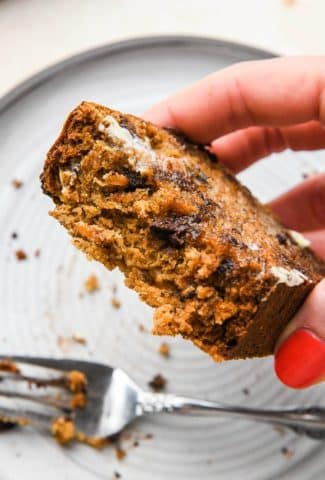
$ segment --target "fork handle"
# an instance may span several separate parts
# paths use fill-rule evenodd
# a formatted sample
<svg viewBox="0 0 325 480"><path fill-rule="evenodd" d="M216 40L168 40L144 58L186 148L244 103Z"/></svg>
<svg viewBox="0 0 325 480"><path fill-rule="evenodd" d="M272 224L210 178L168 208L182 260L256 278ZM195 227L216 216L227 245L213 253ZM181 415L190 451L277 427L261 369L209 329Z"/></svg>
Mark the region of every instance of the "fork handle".
<svg viewBox="0 0 325 480"><path fill-rule="evenodd" d="M176 413L197 416L209 416L238 418L287 427L298 433L304 434L315 439L325 439L325 408L320 407L298 408L282 408L262 409L251 407L233 406L215 402L196 399L187 397L183 397L167 394L160 394L144 393L140 399L142 411L142 413Z"/></svg>

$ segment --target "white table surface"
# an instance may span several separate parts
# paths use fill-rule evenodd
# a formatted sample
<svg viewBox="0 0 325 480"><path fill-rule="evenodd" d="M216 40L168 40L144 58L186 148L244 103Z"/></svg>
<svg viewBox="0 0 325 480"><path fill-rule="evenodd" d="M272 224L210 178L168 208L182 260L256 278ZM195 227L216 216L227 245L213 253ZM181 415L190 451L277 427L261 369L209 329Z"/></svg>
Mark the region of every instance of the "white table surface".
<svg viewBox="0 0 325 480"><path fill-rule="evenodd" d="M179 33L211 36L245 43L284 54L325 54L325 32L324 28L325 8L325 0L0 0L0 96L18 83L41 69L75 53L116 40L138 36L169 33Z"/></svg>

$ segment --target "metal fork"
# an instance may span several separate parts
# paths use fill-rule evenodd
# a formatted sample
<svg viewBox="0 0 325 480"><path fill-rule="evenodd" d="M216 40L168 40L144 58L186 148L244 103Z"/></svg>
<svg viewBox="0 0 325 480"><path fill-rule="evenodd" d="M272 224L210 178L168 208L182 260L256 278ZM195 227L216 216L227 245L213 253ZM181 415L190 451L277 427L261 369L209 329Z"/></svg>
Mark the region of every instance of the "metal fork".
<svg viewBox="0 0 325 480"><path fill-rule="evenodd" d="M19 373L0 372L0 418L15 419L26 417L36 426L49 427L52 421L60 416L67 416L74 421L77 429L89 436L105 438L118 434L130 423L144 415L159 413L183 414L195 416L224 417L249 420L286 427L296 432L318 440L325 439L325 408L321 407L295 408L297 407L262 409L231 405L168 394L146 392L137 386L123 370L98 363L66 359L37 358L17 356L11 358L19 369ZM87 379L87 403L84 408L72 409L67 402L64 395L59 397L54 393L60 384L63 374L73 370L83 371ZM49 379L50 389L34 387L36 378L39 385L46 384Z"/></svg>

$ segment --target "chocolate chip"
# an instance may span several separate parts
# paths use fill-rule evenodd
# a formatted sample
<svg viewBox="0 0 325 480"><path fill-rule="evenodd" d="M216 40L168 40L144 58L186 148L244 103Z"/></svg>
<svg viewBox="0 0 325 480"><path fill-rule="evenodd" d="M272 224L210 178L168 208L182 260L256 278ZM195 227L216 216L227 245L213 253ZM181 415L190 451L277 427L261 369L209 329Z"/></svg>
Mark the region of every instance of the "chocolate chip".
<svg viewBox="0 0 325 480"><path fill-rule="evenodd" d="M139 188L143 189L145 188L153 190L153 186L148 184L147 179L140 174L139 172L133 171L126 169L122 169L120 173L127 177L129 184L124 190L125 191L131 191L131 192Z"/></svg>
<svg viewBox="0 0 325 480"><path fill-rule="evenodd" d="M191 143L185 135L180 131L174 128L170 127L165 127L164 129L174 136L177 140L179 144L183 146L187 146Z"/></svg>
<svg viewBox="0 0 325 480"><path fill-rule="evenodd" d="M197 174L196 178L200 183L207 184L208 182L208 177L204 174L201 172L198 174Z"/></svg>
<svg viewBox="0 0 325 480"><path fill-rule="evenodd" d="M198 224L201 219L197 216L181 216L183 217L168 218L156 221L151 224L150 227L151 232L160 239L165 241L167 243L176 248L180 248L185 244L186 238L190 237L193 239L197 238L199 234Z"/></svg>
<svg viewBox="0 0 325 480"><path fill-rule="evenodd" d="M156 169L155 176L158 180L165 180L173 183L178 186L181 190L192 191L195 187L195 183L192 177L192 172L189 172L188 174L176 171L169 172L165 170Z"/></svg>
<svg viewBox="0 0 325 480"><path fill-rule="evenodd" d="M224 258L221 262L218 267L214 273L214 276L221 277L225 276L229 273L230 273L234 266L234 264L232 260L227 258Z"/></svg>
<svg viewBox="0 0 325 480"><path fill-rule="evenodd" d="M280 245L287 245L288 241L288 238L286 234L284 233L279 233L275 235L277 236L276 237Z"/></svg>
<svg viewBox="0 0 325 480"><path fill-rule="evenodd" d="M237 344L237 340L234 336L234 338L229 339L226 344L228 348L232 348L236 346Z"/></svg>
<svg viewBox="0 0 325 480"><path fill-rule="evenodd" d="M229 234L224 234L222 237L223 240L227 243L233 246L237 246L240 245L240 242L233 236Z"/></svg>

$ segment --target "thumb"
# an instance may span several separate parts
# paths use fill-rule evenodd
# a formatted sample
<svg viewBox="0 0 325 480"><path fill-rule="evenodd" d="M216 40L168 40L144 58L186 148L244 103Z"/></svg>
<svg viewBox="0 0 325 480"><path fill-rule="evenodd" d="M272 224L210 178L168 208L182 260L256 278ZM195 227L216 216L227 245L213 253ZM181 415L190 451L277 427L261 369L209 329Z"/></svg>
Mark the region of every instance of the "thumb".
<svg viewBox="0 0 325 480"><path fill-rule="evenodd" d="M292 388L303 388L308 387L320 381L325 378L325 278L314 288L299 311L289 324L278 341L275 351L275 361L274 368L279 379L286 385Z"/></svg>

